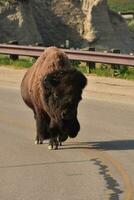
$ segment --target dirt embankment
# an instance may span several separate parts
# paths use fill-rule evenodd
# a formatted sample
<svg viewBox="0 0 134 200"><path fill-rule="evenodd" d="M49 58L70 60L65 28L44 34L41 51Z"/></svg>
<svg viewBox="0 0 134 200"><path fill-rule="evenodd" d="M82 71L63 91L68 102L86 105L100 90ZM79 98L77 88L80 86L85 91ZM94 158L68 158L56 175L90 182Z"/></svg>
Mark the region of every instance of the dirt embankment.
<svg viewBox="0 0 134 200"><path fill-rule="evenodd" d="M119 79L109 78L93 76L87 76L88 82L88 83L84 91L83 97L85 98L92 99L98 99L108 101L116 101L124 103L134 104L134 81L130 81ZM0 67L0 87L3 87L20 89L20 84L23 77L26 71L27 70L17 70L9 68L4 67Z"/></svg>

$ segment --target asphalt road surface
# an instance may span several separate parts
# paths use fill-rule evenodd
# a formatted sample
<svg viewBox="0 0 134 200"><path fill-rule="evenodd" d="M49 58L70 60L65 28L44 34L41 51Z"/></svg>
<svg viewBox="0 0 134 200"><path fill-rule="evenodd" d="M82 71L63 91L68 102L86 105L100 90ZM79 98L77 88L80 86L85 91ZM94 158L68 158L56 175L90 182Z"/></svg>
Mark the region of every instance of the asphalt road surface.
<svg viewBox="0 0 134 200"><path fill-rule="evenodd" d="M0 86L0 200L86 200L130 200L134 199L134 114L134 104L105 101L94 99L83 99L79 106L79 118L81 126L81 131L76 139L69 139L59 150L51 151L47 150L47 144L39 145L34 145L35 129L35 124L32 112L25 105L21 99L19 87Z"/></svg>

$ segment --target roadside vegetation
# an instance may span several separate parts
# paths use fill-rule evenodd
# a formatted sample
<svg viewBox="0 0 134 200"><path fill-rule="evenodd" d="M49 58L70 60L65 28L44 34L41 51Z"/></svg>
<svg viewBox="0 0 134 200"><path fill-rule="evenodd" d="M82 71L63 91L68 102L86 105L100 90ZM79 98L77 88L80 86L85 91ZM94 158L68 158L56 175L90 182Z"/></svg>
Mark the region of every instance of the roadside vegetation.
<svg viewBox="0 0 134 200"><path fill-rule="evenodd" d="M32 66L35 61L35 59L31 58L20 58L16 60L13 60L8 57L10 56L6 56L0 55L0 66L4 66L11 67L19 69L24 68L28 68Z"/></svg>
<svg viewBox="0 0 134 200"><path fill-rule="evenodd" d="M112 10L116 12L134 12L134 0L108 0L108 4L111 10ZM128 25L129 30L134 33L134 19L128 19L130 20L126 20L126 21Z"/></svg>
<svg viewBox="0 0 134 200"><path fill-rule="evenodd" d="M88 74L96 75L98 76L113 77L126 79L130 80L134 80L134 67L123 66L103 64L96 64L95 68L94 66L93 68L92 64L89 68L86 64L87 63L76 61L71 61L73 66L75 67L83 73ZM20 58L16 60L13 60L8 57L10 56L6 56L0 55L0 66L4 66L11 67L17 69L22 69L31 67L34 63L36 59L32 58Z"/></svg>
<svg viewBox="0 0 134 200"><path fill-rule="evenodd" d="M110 8L111 9L117 12L134 12L134 0L108 0L108 4Z"/></svg>
<svg viewBox="0 0 134 200"><path fill-rule="evenodd" d="M130 80L134 80L134 67L130 66L118 65L102 64L96 64L96 66L94 67L90 66L89 68L86 64L82 63L78 63L80 64L75 64L75 67L82 72L86 74L93 74L93 75L109 77L120 78Z"/></svg>
<svg viewBox="0 0 134 200"><path fill-rule="evenodd" d="M129 30L134 33L134 19L130 20L129 19L128 24Z"/></svg>

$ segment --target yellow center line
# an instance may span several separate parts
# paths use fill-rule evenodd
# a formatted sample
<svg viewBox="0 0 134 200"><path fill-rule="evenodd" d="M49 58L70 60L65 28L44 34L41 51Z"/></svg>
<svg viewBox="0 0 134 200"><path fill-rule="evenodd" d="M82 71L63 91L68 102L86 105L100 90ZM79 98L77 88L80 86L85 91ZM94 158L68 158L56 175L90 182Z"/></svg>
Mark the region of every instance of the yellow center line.
<svg viewBox="0 0 134 200"><path fill-rule="evenodd" d="M124 187L124 198L122 199L127 200L133 200L133 194L134 196L133 190L133 186L129 176L127 172L123 167L117 160L113 159L113 157L107 153L101 150L96 150L91 148L90 151L90 152L94 154L95 152L95 156L97 156L101 161L103 160L109 163L111 163L111 167L112 165L120 175L122 179ZM87 150L88 149L85 149L86 153L88 153L89 153L89 149L88 152L87 151ZM112 177L115 177L112 174L111 172Z"/></svg>
<svg viewBox="0 0 134 200"><path fill-rule="evenodd" d="M105 152L103 151L101 151L101 156L105 159L109 161L119 173L121 176L123 181L125 192L124 190L125 195L124 196L124 200L132 200L133 198L134 193L133 192L133 186L131 181L127 172L117 160L113 159L113 157Z"/></svg>

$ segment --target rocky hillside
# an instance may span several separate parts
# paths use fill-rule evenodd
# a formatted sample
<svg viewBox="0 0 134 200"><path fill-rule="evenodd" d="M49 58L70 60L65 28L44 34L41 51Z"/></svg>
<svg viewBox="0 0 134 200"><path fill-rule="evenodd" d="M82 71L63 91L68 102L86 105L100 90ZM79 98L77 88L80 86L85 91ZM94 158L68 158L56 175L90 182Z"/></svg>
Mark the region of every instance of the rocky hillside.
<svg viewBox="0 0 134 200"><path fill-rule="evenodd" d="M20 1L14 1L14 3L5 3L4 5L0 5L0 42L7 42L10 40L18 40L20 44L26 44L43 43L44 46L56 45L59 46L65 44L66 39L70 41L70 47L81 48L96 47L98 50L116 48L121 49L122 52L128 53L133 51L134 47L134 36L129 32L126 24L122 17L116 13L110 11L107 5L107 0L61 0L63 1L55 0L22 0Z"/></svg>

